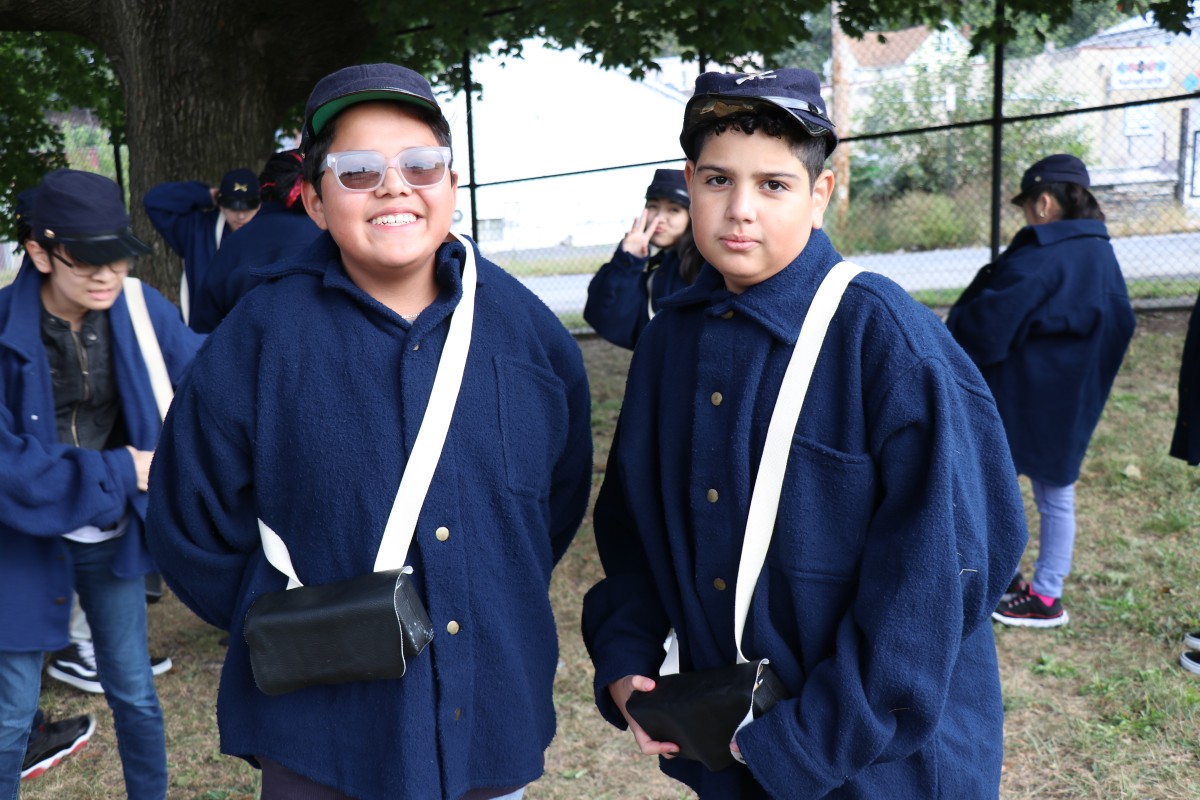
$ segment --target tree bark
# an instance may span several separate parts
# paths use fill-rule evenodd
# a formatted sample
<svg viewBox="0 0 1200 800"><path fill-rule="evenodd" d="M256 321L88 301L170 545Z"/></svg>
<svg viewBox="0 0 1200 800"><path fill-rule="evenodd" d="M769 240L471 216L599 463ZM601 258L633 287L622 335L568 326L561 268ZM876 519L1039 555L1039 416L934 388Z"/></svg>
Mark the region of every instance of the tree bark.
<svg viewBox="0 0 1200 800"><path fill-rule="evenodd" d="M125 98L131 214L137 234L154 245L155 252L138 263L139 275L169 296L176 299L181 264L149 224L140 203L146 191L158 182L195 179L216 185L227 170L245 166L257 172L274 149L276 130L299 127L302 106L315 81L337 68L356 62L371 37L361 35L368 27L362 2L343 2L334 6L315 0L246 2L242 0L90 0L0 0L0 27L9 30L65 31L89 38L109 57L120 79Z"/></svg>

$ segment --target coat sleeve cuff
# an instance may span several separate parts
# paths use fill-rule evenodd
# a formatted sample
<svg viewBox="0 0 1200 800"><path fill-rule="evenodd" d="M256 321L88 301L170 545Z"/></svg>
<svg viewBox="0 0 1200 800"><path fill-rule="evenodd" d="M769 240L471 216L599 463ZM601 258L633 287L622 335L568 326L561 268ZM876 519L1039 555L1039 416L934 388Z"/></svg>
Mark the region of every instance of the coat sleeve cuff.
<svg viewBox="0 0 1200 800"><path fill-rule="evenodd" d="M766 788L771 796L825 797L847 780L818 772L813 761L795 735L795 717L798 701L794 700L782 702L769 713L742 728L736 735L735 739L748 767L756 780ZM796 795L796 787L805 787L802 793Z"/></svg>

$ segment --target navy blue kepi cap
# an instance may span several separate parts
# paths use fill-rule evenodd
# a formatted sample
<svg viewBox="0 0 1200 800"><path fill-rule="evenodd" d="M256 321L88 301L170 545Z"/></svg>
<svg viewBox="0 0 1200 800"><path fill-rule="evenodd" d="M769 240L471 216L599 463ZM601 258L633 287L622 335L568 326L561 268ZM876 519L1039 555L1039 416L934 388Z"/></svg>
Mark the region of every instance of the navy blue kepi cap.
<svg viewBox="0 0 1200 800"><path fill-rule="evenodd" d="M429 83L421 74L402 66L386 63L346 67L327 76L316 84L306 104L301 149L306 151L311 138L320 132L330 119L345 108L363 102L378 100L409 103L429 109L441 116L441 111Z"/></svg>
<svg viewBox="0 0 1200 800"><path fill-rule="evenodd" d="M690 198L686 184L685 175L682 170L666 169L657 169L651 182L646 191L645 199L663 198L686 208L690 208Z"/></svg>
<svg viewBox="0 0 1200 800"><path fill-rule="evenodd" d="M251 170L244 168L239 168L227 172L223 178L218 190L217 199L220 206L236 210L244 210L256 208L260 205L260 188L257 176Z"/></svg>
<svg viewBox="0 0 1200 800"><path fill-rule="evenodd" d="M1054 183L1068 183L1078 185L1086 189L1090 187L1090 177L1084 164L1079 158L1069 154L1054 154L1034 163L1023 175L1020 193L1011 200L1012 204L1021 205L1030 197L1034 195L1041 186Z"/></svg>
<svg viewBox="0 0 1200 800"><path fill-rule="evenodd" d="M43 245L62 244L74 258L87 264L101 265L149 253L152 248L132 233L121 191L115 182L98 174L69 169L59 169L47 174L38 188L31 215L33 238Z"/></svg>
<svg viewBox="0 0 1200 800"><path fill-rule="evenodd" d="M825 156L829 156L837 146L838 140L834 125L829 117L820 90L820 80L814 72L797 68L783 68L753 74L706 72L697 77L694 94L687 104L680 142L688 158L694 160L699 153L694 152L693 140L696 127L711 119L724 117L750 109L757 104L767 104L777 107L795 118L811 136L825 139Z"/></svg>
<svg viewBox="0 0 1200 800"><path fill-rule="evenodd" d="M16 199L15 210L15 216L18 221L28 221L32 213L33 206L37 195L37 187L33 187L19 192Z"/></svg>

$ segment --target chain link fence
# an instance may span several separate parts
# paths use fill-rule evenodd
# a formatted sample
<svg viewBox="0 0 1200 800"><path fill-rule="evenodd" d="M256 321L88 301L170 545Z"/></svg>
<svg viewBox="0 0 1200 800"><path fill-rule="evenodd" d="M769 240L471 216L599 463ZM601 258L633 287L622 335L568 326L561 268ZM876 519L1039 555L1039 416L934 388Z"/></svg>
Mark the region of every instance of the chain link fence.
<svg viewBox="0 0 1200 800"><path fill-rule="evenodd" d="M1027 166L1050 153L1071 152L1086 162L1132 295L1138 304L1190 304L1200 288L1200 58L1200 34L1164 34L1145 18L1133 17L1063 47L1021 57L971 56L962 31L919 28L849 41L823 70L840 78L827 94L849 162L832 161L840 184L849 187L848 203L835 202L826 225L843 254L896 280L922 302L946 306L1024 223L1020 211L1009 203ZM582 310L590 277L611 256L638 212L655 167L682 167L676 136L698 67L672 58L640 84L580 61L578 53L529 47L524 61L501 63L483 59L474 76L486 90L469 108L461 94L445 103L454 131L460 187L455 229L475 235L484 253L530 286L572 329L583 330ZM107 135L83 114L63 119L71 165L115 176L117 162ZM10 243L0 253L0 285L8 281L19 262ZM1002 91L996 91L996 63L1002 64Z"/></svg>
<svg viewBox="0 0 1200 800"><path fill-rule="evenodd" d="M1138 305L1191 305L1200 287L1200 170L1194 162L1200 137L1200 36L1162 33L1146 18L1132 17L1117 26L1095 32L1070 46L1002 60L1003 91L996 92L995 54L972 56L964 33L917 28L847 43L839 70L826 63L826 74L842 73L844 84L829 87L827 98L841 131L849 168L832 163L840 183L849 186L849 202L830 209L826 226L842 254L897 281L919 299L933 306L947 306L1025 222L1019 209L1010 204L1025 168L1046 155L1067 151L1085 160L1131 292ZM485 253L526 282L573 328L583 328L581 313L590 277L609 257L630 225L655 166L680 166L682 161L665 160L651 164L490 183L481 179L474 188L478 238ZM648 103L675 109L667 139L676 136L695 70L669 60L664 73L646 78L662 95ZM538 129L548 139L573 135L586 143L593 120L570 119L559 130ZM642 127L609 134L662 142L663 132ZM490 174L493 165L480 159L478 174ZM580 160L591 157L595 148L583 145ZM459 208L471 208L466 189Z"/></svg>

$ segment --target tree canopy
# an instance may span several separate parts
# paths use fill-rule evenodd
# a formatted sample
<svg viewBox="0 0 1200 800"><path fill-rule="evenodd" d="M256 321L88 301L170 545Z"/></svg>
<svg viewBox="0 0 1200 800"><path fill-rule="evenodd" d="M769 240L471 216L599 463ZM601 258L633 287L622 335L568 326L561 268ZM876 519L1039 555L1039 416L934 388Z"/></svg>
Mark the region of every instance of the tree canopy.
<svg viewBox="0 0 1200 800"><path fill-rule="evenodd" d="M406 0L348 0L332 5L322 0L90 0L0 0L0 61L10 79L0 94L0 203L10 208L12 194L61 162L61 135L45 120L48 111L78 107L90 108L129 144L131 205L139 232L150 235L140 211L141 194L157 181L195 178L214 181L231 165L260 165L274 148L276 130L295 128L304 99L318 78L341 66L375 60L396 60L430 76L435 84L457 91L467 82L463 59L490 51L518 55L523 41L536 36L562 47L582 47L586 58L609 68L627 67L637 79L667 51L716 66L747 63L746 54L781 54L811 38L813 17L828 14L829 0L709 0L699 4L691 0L465 0L461 2L417 3ZM838 8L841 26L850 36L919 24L973 24L973 44L980 50L996 39L1013 40L1034 30L1055 30L1069 23L1077 9L1112 10L1119 4L1107 0L1048 3L1043 0L1005 0L1006 16L997 22L987 0L843 0ZM1161 28L1184 31L1191 0L1128 0L1118 5L1126 14L1153 11ZM174 286L177 265L156 257L144 272L158 286Z"/></svg>

